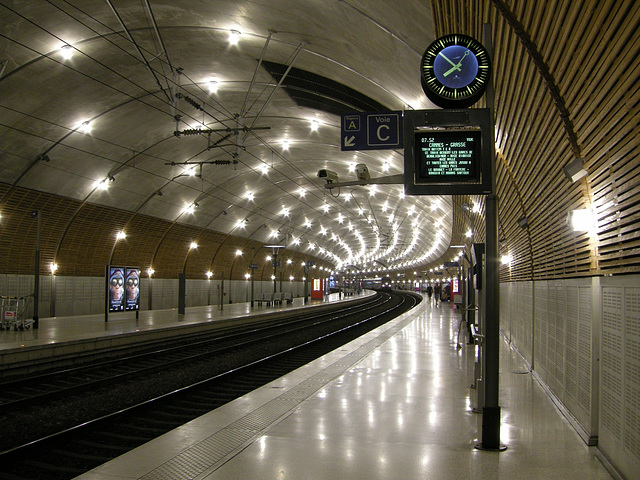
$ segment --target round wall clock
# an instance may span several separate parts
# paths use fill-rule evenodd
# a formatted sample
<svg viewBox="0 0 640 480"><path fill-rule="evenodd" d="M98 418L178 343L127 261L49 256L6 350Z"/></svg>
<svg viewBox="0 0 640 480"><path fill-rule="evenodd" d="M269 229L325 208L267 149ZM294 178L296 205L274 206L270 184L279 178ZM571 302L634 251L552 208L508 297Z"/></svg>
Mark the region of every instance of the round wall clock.
<svg viewBox="0 0 640 480"><path fill-rule="evenodd" d="M482 44L471 37L460 34L450 34L436 40L427 48L423 55L421 65L421 81L424 92L431 101L442 108L465 108L477 102L484 92L490 75L491 67L488 53Z"/></svg>

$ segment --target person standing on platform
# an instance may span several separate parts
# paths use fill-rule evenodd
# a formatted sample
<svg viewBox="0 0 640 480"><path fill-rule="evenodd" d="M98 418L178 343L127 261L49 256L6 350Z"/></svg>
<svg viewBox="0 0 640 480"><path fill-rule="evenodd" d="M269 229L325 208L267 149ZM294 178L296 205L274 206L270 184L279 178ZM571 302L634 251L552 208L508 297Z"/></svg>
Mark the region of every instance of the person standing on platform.
<svg viewBox="0 0 640 480"><path fill-rule="evenodd" d="M435 304L436 308L438 306L441 299L441 287L439 283L436 283L434 289Z"/></svg>
<svg viewBox="0 0 640 480"><path fill-rule="evenodd" d="M428 296L429 305L431 305L432 296L433 292L433 289L431 285L432 284L428 284L428 285L426 289L427 298Z"/></svg>

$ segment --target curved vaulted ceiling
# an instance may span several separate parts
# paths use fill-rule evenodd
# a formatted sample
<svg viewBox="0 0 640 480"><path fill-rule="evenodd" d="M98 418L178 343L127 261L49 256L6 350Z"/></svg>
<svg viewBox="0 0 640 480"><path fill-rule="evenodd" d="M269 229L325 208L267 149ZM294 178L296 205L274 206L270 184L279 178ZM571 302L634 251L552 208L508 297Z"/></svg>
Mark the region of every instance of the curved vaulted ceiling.
<svg viewBox="0 0 640 480"><path fill-rule="evenodd" d="M402 185L358 186L329 190L316 174L321 168L336 171L341 182L355 180L354 165L365 162L373 178L403 173L403 150L340 151L340 112L434 108L421 91L418 67L423 51L434 38L457 31L483 40L483 24L492 25L500 252L513 260L501 270L502 281L640 272L640 210L638 108L640 101L640 3L629 0L591 1L463 0L324 0L229 0L178 2L166 0L0 0L0 273L31 273L36 233L30 210L42 211L42 265L57 261L62 275L100 275L102 266L112 261L157 268L160 276L174 277L181 270L198 277L211 268L241 279L248 263L233 261L235 249L258 251L264 244L282 243L299 264L310 258L328 270L352 265L372 273L425 271L457 255L450 245L484 241L483 197L404 197ZM566 224L568 211L587 208L594 220L590 231L574 232ZM571 183L562 171L579 158L588 174ZM234 32L241 32L236 44L229 42ZM124 229L127 242L115 240Z"/></svg>
<svg viewBox="0 0 640 480"><path fill-rule="evenodd" d="M196 2L107 0L103 1L2 2L3 51L6 59L1 79L2 139L0 181L9 185L53 194L88 204L104 206L267 244L279 244L325 261L335 269L350 265L369 270L403 269L437 260L448 247L452 228L452 198L405 198L402 185L359 186L329 190L316 174L320 168L336 171L341 181L356 180L355 165L365 162L373 178L403 173L403 151L342 152L340 148L340 113L432 107L421 91L415 68L424 45L434 38L429 10L422 1L403 2L402 12L386 12L382 2ZM112 240L117 231L101 232Z"/></svg>

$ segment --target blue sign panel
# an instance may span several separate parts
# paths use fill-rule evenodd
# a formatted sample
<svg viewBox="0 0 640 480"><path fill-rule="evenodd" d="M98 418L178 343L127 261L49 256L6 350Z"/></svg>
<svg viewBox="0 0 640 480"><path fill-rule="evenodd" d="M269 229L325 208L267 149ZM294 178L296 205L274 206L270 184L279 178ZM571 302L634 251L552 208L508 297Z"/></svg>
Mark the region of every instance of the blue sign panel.
<svg viewBox="0 0 640 480"><path fill-rule="evenodd" d="M402 136L403 128L401 111L393 111L389 112L359 112L341 115L341 151L392 149L403 148L403 140Z"/></svg>

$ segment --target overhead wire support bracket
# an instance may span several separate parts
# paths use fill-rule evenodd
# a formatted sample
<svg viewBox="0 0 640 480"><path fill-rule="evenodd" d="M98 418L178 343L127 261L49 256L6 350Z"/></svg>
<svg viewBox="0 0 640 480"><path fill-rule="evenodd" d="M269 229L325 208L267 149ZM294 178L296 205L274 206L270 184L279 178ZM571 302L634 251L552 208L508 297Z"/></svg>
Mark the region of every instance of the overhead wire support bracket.
<svg viewBox="0 0 640 480"><path fill-rule="evenodd" d="M179 130L174 131L174 135L178 137L182 136L193 135L207 134L216 133L229 133L248 132L254 130L268 130L272 127L243 127L239 128L234 128L212 129L186 129L181 131Z"/></svg>
<svg viewBox="0 0 640 480"><path fill-rule="evenodd" d="M394 175L364 180L360 180L345 182L328 182L324 187L328 189L350 186L356 186L358 185L363 186L373 184L404 184L404 174L397 174L399 175Z"/></svg>

